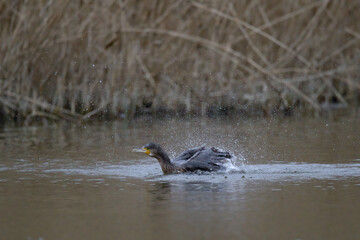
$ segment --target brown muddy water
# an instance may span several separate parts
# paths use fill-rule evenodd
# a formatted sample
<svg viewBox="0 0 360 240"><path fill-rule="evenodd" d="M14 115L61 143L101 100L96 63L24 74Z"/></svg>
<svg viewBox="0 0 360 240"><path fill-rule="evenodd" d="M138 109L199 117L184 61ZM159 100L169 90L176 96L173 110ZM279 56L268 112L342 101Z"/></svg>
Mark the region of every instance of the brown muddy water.
<svg viewBox="0 0 360 240"><path fill-rule="evenodd" d="M298 120L294 119L249 121L243 120L214 120L194 119L188 120L139 121L131 124L120 122L103 123L80 126L62 124L46 127L9 128L0 129L0 239L46 240L51 239L354 239L360 239L360 120ZM151 141L161 143L172 157L188 148L205 144L212 145L231 151L237 158L235 163L238 170L209 174L184 174L163 176L160 167L155 159L130 151Z"/></svg>

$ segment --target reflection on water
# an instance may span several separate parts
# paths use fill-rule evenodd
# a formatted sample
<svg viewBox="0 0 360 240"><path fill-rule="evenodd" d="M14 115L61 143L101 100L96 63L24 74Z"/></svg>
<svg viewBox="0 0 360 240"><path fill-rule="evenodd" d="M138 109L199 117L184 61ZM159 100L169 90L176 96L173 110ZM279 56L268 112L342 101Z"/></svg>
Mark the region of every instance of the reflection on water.
<svg viewBox="0 0 360 240"><path fill-rule="evenodd" d="M62 124L49 127L7 128L0 131L0 239L172 239L223 239L227 238L246 239L357 239L359 235L360 207L358 203L360 196L360 121L348 120L339 122L315 120L240 121L234 120L221 121L196 119L187 121L170 120L157 122L141 122L130 124L119 122L81 126ZM131 152L134 147L139 147L150 141L162 144L172 158L187 148L205 144L217 146L230 151L237 156L238 171L200 174L163 175L157 161Z"/></svg>

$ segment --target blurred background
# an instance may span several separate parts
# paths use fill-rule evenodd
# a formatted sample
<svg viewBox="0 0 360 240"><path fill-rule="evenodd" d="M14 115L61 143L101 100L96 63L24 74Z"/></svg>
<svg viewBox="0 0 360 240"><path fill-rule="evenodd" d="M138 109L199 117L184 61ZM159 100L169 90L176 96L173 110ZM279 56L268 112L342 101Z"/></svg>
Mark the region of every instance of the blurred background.
<svg viewBox="0 0 360 240"><path fill-rule="evenodd" d="M94 1L0 0L0 114L2 121L31 121L35 119L54 120L58 119L79 120L121 118L131 118L144 114L159 115L228 115L233 114L269 116L277 113L288 115L296 113L315 115L333 109L346 109L352 111L358 107L360 99L360 16L358 12L360 1L315 1L311 0L295 1L211 1L118 1L112 0Z"/></svg>

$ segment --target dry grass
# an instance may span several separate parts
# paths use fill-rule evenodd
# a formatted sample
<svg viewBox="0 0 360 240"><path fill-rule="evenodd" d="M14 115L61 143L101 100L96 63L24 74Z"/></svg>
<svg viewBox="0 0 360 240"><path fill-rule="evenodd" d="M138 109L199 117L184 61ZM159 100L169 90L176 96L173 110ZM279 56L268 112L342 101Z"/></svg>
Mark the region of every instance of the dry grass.
<svg viewBox="0 0 360 240"><path fill-rule="evenodd" d="M224 107L235 110L260 109L265 112L298 108L318 112L334 103L347 107L357 105L359 101L360 78L360 16L358 12L360 1L308 1L267 1L263 0L249 1L144 1L117 1L113 0L91 1L0 0L0 110L8 116L20 119L38 117L55 119L62 118L70 120L88 119L101 113L109 117L123 115L131 118L140 110L150 106L152 110L159 110L206 113L211 107Z"/></svg>

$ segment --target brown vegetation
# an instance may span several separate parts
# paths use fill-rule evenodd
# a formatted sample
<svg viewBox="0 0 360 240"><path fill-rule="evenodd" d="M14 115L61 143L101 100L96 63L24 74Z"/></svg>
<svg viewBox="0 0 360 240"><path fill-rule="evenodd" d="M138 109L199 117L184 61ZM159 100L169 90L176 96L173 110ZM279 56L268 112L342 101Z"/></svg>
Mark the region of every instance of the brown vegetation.
<svg viewBox="0 0 360 240"><path fill-rule="evenodd" d="M222 107L235 110L259 109L264 112L280 109L285 111L295 108L310 109L315 112L335 103L344 107L354 106L359 102L360 54L360 1L330 1L326 0L282 1L218 1L214 0L202 1L123 1L107 0L99 1L5 0L0 0L0 111L11 118L30 118L37 117L73 119L87 119L100 113L109 116L131 116L144 109L204 114L211 109Z"/></svg>

